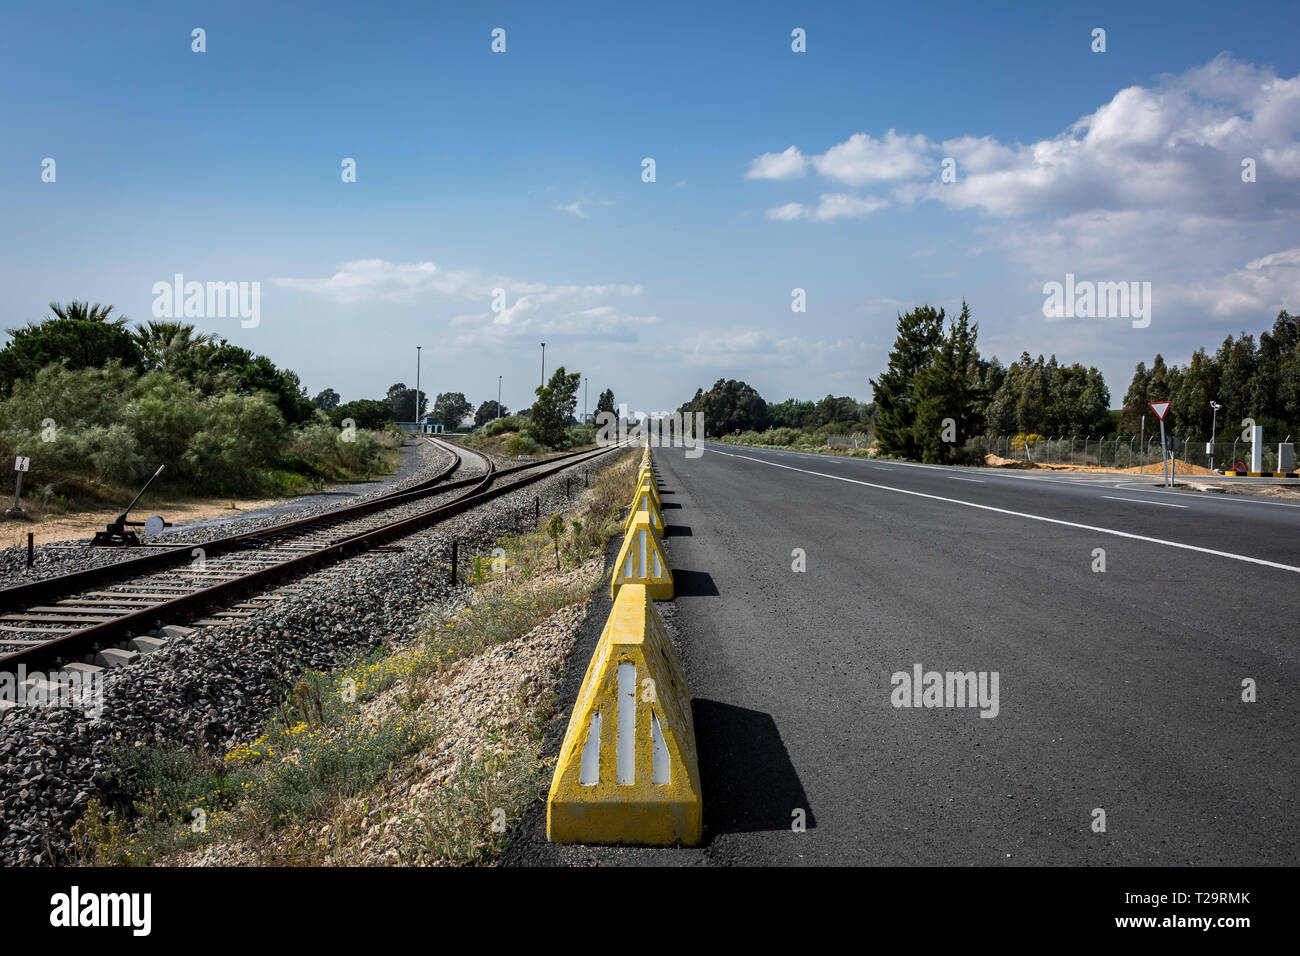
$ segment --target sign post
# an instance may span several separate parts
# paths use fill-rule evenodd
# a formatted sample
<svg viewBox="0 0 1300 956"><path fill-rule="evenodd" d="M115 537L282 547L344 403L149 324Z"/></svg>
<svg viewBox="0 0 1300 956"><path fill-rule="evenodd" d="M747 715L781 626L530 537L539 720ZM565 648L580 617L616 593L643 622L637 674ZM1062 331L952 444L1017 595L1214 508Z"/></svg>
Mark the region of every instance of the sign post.
<svg viewBox="0 0 1300 956"><path fill-rule="evenodd" d="M19 504L23 474L29 470L30 464L30 457L20 455L15 457L14 469L16 476L16 484L13 505L6 511L6 515L17 516L23 515L24 511Z"/></svg>
<svg viewBox="0 0 1300 956"><path fill-rule="evenodd" d="M1171 404L1169 401L1149 402L1149 407L1153 410L1160 422L1162 457L1164 472L1164 482L1166 487L1172 487L1168 454L1166 450L1166 446L1164 420Z"/></svg>

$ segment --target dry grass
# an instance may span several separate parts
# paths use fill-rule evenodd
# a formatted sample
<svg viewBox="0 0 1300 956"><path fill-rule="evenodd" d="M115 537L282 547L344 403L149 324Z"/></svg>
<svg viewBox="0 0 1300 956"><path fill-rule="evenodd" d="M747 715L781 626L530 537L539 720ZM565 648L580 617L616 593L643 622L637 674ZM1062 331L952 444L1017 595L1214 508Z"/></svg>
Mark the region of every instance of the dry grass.
<svg viewBox="0 0 1300 956"><path fill-rule="evenodd" d="M229 752L217 767L195 755L158 755L136 808L139 815L129 858L124 858L122 825L86 820L86 861L183 865L275 865L472 864L492 862L503 847L507 829L547 785L550 769L540 756L543 727L553 713L559 681L591 592L604 578L604 546L631 498L640 452L634 452L605 469L565 515L560 567L556 568L554 542L544 534L522 535L503 543L506 565L479 575L459 606L434 612L425 620L425 639L415 646L373 657L341 671L304 675L257 738ZM203 833L187 825L195 807L209 808Z"/></svg>

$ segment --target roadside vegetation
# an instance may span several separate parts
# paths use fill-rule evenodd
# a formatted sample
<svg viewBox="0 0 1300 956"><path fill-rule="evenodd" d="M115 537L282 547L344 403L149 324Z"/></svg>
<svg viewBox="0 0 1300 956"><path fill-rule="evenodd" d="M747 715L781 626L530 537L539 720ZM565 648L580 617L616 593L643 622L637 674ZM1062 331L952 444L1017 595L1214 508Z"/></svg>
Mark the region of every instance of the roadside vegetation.
<svg viewBox="0 0 1300 956"><path fill-rule="evenodd" d="M206 496L278 497L322 489L326 483L359 480L392 471L398 463L405 433L400 426L425 417L448 431L464 431L469 420L482 428L468 437L471 444L509 456L544 454L595 443L595 429L573 419L582 375L557 368L530 408L511 417L496 401L483 402L477 410L462 392L425 393L398 381L381 397L345 401L330 387L311 398L295 372L183 321L151 321L133 326L111 306L74 301L65 305L53 301L45 318L8 331L10 339L0 351L0 458L29 457L23 500L31 518L123 503L163 464L167 468L149 493L156 502ZM613 392L604 390L597 408L613 408Z"/></svg>
<svg viewBox="0 0 1300 956"><path fill-rule="evenodd" d="M9 332L12 340L0 351L0 457L29 456L31 470L25 475L23 501L32 517L85 509L103 503L121 504L163 464L167 469L150 490L155 499L192 495L280 496L318 489L328 482L354 480L391 471L398 461L403 434L385 423L344 435L308 400L295 372L276 367L270 360L176 322L150 322L132 329L107 306L75 302L65 306L52 302L52 317Z"/></svg>
<svg viewBox="0 0 1300 956"><path fill-rule="evenodd" d="M476 429L465 437L465 442L478 449L510 457L545 454L593 445L598 431L594 425L579 424L574 417L582 377L580 373L568 373L562 365L555 371L547 384L536 389L537 399L527 412L495 417L495 413L506 411L498 408L496 402L484 403L476 415ZM613 410L613 392L607 389L599 398L596 411Z"/></svg>
<svg viewBox="0 0 1300 956"><path fill-rule="evenodd" d="M1200 348L1186 366L1169 365L1157 354L1150 367L1139 362L1120 409L1110 409L1111 394L1099 369L1024 352L1008 366L978 353L978 328L965 301L957 316L925 305L898 316L896 337L885 370L871 381L874 401L868 404L829 395L818 403L793 399L771 405L744 381L719 379L707 393L701 388L678 412L702 412L708 437L741 444L854 454L872 453L933 463L980 463L989 445L976 439L995 436L1011 437L1010 448L1023 448L1043 436L1126 442L1141 435L1143 415L1148 416L1147 435L1155 424L1148 402L1172 401L1168 424L1173 434L1200 442L1234 433L1248 417L1280 441L1300 433L1300 317L1281 311L1269 332L1227 337L1214 354ZM1210 402L1221 404L1216 419Z"/></svg>
<svg viewBox="0 0 1300 956"><path fill-rule="evenodd" d="M503 850L506 829L549 784L550 765L540 755L545 726L552 715L564 660L592 590L604 580L604 547L621 530L621 517L634 488L640 452L632 452L599 473L570 509L547 519L545 528L505 538L486 553L470 556L461 570L464 585L454 605L433 609L422 623L423 638L412 645L385 648L341 671L306 673L289 689L255 738L222 754L178 748L123 746L116 755L112 783L134 798L111 808L94 800L73 830L77 861L89 865L184 865L202 862L310 865L387 863L433 865L490 863Z"/></svg>

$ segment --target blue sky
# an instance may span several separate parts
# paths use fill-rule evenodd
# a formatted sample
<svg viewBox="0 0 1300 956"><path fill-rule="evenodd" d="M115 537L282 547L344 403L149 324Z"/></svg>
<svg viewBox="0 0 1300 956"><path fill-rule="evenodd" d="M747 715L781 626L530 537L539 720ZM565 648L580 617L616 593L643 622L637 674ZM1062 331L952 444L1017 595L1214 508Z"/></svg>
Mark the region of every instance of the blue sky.
<svg viewBox="0 0 1300 956"><path fill-rule="evenodd" d="M0 318L8 328L43 316L51 299L111 302L136 321L151 318L152 285L182 272L188 280L261 282L260 325L213 317L193 321L296 370L312 393L331 385L347 398L379 396L398 379L414 385L415 345L424 346L423 388L462 391L475 403L495 396L498 374L509 408L531 402L544 340L548 365L580 370L636 410L669 409L721 376L744 378L770 400L846 393L865 399L892 343L896 313L922 303L956 307L964 295L981 327L981 351L1009 361L1025 350L1101 367L1118 405L1136 363L1159 351L1176 362L1236 331L1265 329L1281 307L1300 308L1300 8L1295 4L966 4L342 4L9 4L0 14ZM1152 323L1137 329L1125 318L1044 318L1042 286L1069 273L1091 281L1151 281ZM943 158L956 159L957 182L939 182ZM1256 159L1257 182L1241 182L1241 158ZM357 182L341 182L342 158L357 160ZM807 30L807 53L791 52L793 28ZM489 50L494 27L506 29L506 53ZM807 312L791 313L793 288L806 290ZM191 52L192 28L205 29L207 52ZM56 159L57 181L41 182L43 158ZM1093 28L1106 29L1106 52L1091 52ZM642 182L642 158L655 158L656 182ZM491 311L492 289L505 289L505 312Z"/></svg>

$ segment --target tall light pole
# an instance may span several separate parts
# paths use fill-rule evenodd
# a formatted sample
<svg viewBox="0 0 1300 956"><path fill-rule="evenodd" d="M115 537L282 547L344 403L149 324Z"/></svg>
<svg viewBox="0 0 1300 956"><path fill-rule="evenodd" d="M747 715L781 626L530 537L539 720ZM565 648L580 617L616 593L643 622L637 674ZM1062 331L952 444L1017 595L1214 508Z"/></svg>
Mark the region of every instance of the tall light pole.
<svg viewBox="0 0 1300 956"><path fill-rule="evenodd" d="M544 352L546 343L542 341L541 346L541 385L545 387L545 359Z"/></svg>
<svg viewBox="0 0 1300 956"><path fill-rule="evenodd" d="M583 384L584 394L584 414L582 422L584 425L588 423L586 421L588 404L587 403L587 389L588 379L584 378Z"/></svg>
<svg viewBox="0 0 1300 956"><path fill-rule="evenodd" d="M421 351L422 347L417 345L417 386L415 400L415 412L414 416L417 427L417 432L422 432L422 425L420 413L420 379Z"/></svg>
<svg viewBox="0 0 1300 956"><path fill-rule="evenodd" d="M1210 453L1209 458L1209 469L1213 472L1215 427L1217 418L1217 411L1223 406L1215 401L1210 401L1210 405L1212 409L1212 427L1209 448Z"/></svg>
<svg viewBox="0 0 1300 956"><path fill-rule="evenodd" d="M500 419L502 410L501 407L501 388L502 376L498 375L498 394L497 413L496 418Z"/></svg>

